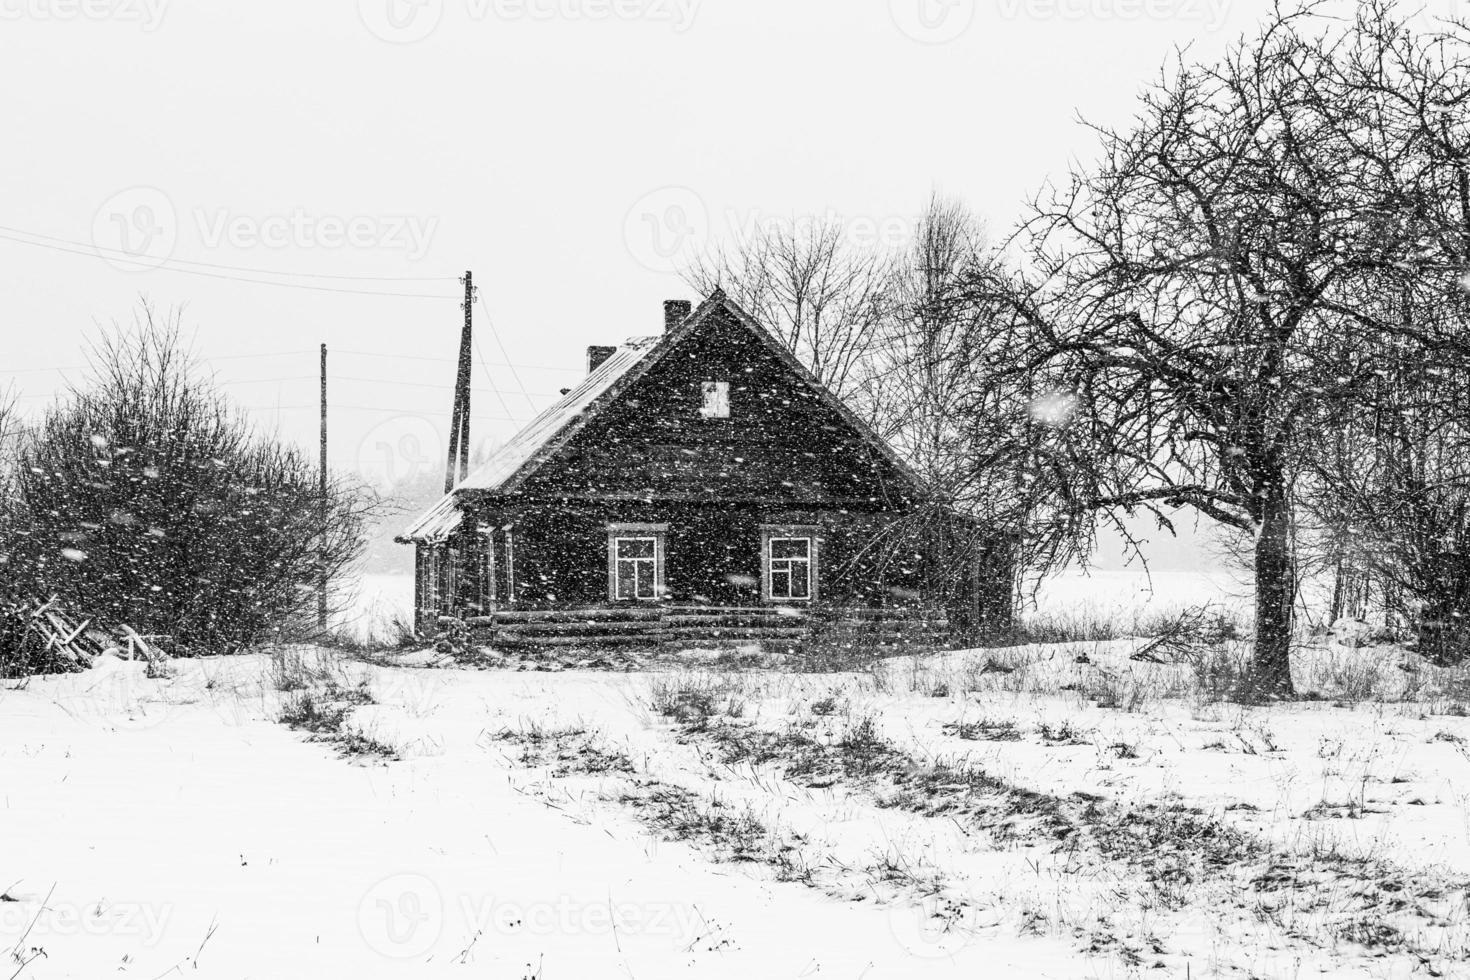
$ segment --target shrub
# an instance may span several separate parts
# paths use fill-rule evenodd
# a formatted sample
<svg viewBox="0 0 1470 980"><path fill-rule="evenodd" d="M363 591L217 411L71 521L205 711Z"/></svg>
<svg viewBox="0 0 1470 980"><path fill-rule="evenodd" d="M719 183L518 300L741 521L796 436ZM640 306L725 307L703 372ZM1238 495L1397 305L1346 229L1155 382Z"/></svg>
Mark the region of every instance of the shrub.
<svg viewBox="0 0 1470 980"><path fill-rule="evenodd" d="M133 333L102 341L94 351L92 379L51 410L19 443L14 515L0 541L18 588L31 595L58 596L65 607L103 627L128 624L141 633L168 636L170 652L188 654L232 653L268 638L308 635L315 630L319 587L330 590L362 549L362 528L373 506L365 494L341 483L329 483L324 496L316 463L297 448L259 436L194 370L180 347L177 320L158 324L145 306Z"/></svg>

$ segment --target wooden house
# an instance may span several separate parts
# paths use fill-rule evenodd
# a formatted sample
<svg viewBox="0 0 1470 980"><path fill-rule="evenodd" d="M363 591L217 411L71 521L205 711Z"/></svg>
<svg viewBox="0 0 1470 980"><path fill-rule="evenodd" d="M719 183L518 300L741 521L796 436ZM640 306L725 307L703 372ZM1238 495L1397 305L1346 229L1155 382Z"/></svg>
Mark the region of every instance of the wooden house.
<svg viewBox="0 0 1470 980"><path fill-rule="evenodd" d="M718 290L696 309L679 300L665 303L663 333L587 351L587 375L424 514L398 539L417 546L416 626L427 634L446 616L492 631L491 642L555 643L797 639L817 623L841 617L907 623L918 617L930 625L1009 618L1011 571L994 541L973 547L983 530L954 518L969 538L963 574L935 574L960 552L937 554L933 542L957 537L904 526L921 508L923 489L904 462L760 324Z"/></svg>

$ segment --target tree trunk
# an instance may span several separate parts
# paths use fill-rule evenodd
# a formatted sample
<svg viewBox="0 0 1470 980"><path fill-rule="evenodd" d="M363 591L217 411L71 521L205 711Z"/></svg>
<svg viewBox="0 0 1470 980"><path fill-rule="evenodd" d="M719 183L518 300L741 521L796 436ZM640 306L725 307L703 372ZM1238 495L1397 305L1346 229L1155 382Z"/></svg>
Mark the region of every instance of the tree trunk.
<svg viewBox="0 0 1470 980"><path fill-rule="evenodd" d="M1262 490L1260 519L1254 554L1254 569L1256 600L1256 618L1254 654L1241 696L1253 700L1295 696L1290 673L1290 647L1293 615L1294 579L1290 542L1290 516L1284 478L1269 480Z"/></svg>

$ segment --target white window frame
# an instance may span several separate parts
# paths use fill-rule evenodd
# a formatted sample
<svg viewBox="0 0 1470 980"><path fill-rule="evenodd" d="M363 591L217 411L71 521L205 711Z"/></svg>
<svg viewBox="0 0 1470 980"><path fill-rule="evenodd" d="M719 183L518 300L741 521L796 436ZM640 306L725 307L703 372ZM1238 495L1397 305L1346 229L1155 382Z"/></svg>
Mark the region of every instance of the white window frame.
<svg viewBox="0 0 1470 980"><path fill-rule="evenodd" d="M814 526L778 526L766 525L761 527L762 533L761 561L762 565L762 596L764 601L786 603L811 603L817 601L819 589L819 559L821 547L820 529ZM774 573L777 560L790 570L794 564L805 563L807 572L807 596L776 595L773 586ZM807 557L803 559L773 559L772 542L793 540L807 541ZM793 591L788 584L787 593Z"/></svg>
<svg viewBox="0 0 1470 980"><path fill-rule="evenodd" d="M447 545L441 546L440 559L443 563L443 591L440 597L439 610L440 615L449 616L457 616L461 611L458 606L459 594L459 578L461 555L460 549Z"/></svg>
<svg viewBox="0 0 1470 980"><path fill-rule="evenodd" d="M421 614L429 614L436 620L440 614L439 545L421 543L418 569L420 610Z"/></svg>
<svg viewBox="0 0 1470 980"><path fill-rule="evenodd" d="M608 598L614 602L653 602L662 600L666 594L665 575L665 541L668 524L609 524L608 529ZM643 563L651 560L653 564L653 596L625 595L621 594L618 571L620 562ZM653 558L636 558L620 559L618 549L619 541L653 541ZM634 593L638 590L636 569L634 579Z"/></svg>
<svg viewBox="0 0 1470 980"><path fill-rule="evenodd" d="M495 578L495 559L493 534L483 534L483 538L479 552L479 585L480 615L485 616L492 615L496 608L497 593Z"/></svg>
<svg viewBox="0 0 1470 980"><path fill-rule="evenodd" d="M730 417L730 385L728 381L707 380L702 382L702 404L700 410L701 417L708 419L726 419Z"/></svg>
<svg viewBox="0 0 1470 980"><path fill-rule="evenodd" d="M513 604L516 600L515 577L514 541L513 526L505 526L504 535L506 554L506 578L507 604Z"/></svg>

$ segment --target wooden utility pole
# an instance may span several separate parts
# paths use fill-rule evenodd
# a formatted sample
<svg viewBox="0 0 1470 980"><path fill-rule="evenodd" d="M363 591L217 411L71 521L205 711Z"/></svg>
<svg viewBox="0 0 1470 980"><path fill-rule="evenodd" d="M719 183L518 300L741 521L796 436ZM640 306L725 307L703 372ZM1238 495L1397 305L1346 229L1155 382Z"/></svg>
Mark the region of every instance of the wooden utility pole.
<svg viewBox="0 0 1470 980"><path fill-rule="evenodd" d="M465 296L463 307L464 315L451 424L445 483L445 492L449 493L462 477L468 474L470 431L472 344L472 311L474 292L471 272L467 271L464 276Z"/></svg>
<svg viewBox="0 0 1470 980"><path fill-rule="evenodd" d="M320 430L319 493L321 508L321 537L319 547L319 585L318 610L319 628L325 630L327 626L327 573L326 550L326 524L328 517L328 483L327 346L323 342L320 349Z"/></svg>

